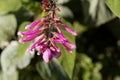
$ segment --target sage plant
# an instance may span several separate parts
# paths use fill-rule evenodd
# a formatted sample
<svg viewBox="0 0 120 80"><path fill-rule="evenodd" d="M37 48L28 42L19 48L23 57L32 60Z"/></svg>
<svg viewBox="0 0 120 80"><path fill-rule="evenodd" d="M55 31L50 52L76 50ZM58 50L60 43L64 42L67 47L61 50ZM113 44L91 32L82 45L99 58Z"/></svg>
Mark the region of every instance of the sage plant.
<svg viewBox="0 0 120 80"><path fill-rule="evenodd" d="M49 62L53 57L57 58L60 57L61 53L60 48L57 47L56 44L57 43L61 44L69 53L72 53L72 48L76 48L75 44L72 43L68 41L68 39L64 37L64 36L60 28L61 27L63 28L68 32L75 36L78 34L71 29L65 24L61 21L61 18L56 16L56 12L61 10L57 7L56 2L56 0L42 0L42 7L43 11L47 14L45 16L41 18L34 21L26 26L25 27L26 31L22 32L20 31L19 30L18 35L22 36L20 37L22 38L18 41L22 43L27 42L34 40L34 42L28 49L28 51L31 51L35 49L37 50L37 55L42 55L45 62Z"/></svg>

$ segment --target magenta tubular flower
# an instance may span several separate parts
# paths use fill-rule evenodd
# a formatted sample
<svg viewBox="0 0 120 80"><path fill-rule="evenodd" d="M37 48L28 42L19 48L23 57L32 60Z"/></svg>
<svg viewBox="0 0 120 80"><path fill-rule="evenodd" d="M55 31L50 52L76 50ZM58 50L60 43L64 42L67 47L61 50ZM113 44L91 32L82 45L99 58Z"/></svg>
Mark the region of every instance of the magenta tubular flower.
<svg viewBox="0 0 120 80"><path fill-rule="evenodd" d="M67 31L72 34L72 35L77 36L77 33L75 32L66 25L67 24L61 23L62 27Z"/></svg>
<svg viewBox="0 0 120 80"><path fill-rule="evenodd" d="M35 20L35 21L25 27L25 29L27 29L32 28L32 27L37 25L40 21L41 20Z"/></svg>
<svg viewBox="0 0 120 80"><path fill-rule="evenodd" d="M54 5L56 5L54 1L55 0L42 0L42 6L44 10L47 14L47 15L40 19L36 20L29 24L25 27L26 31L22 32L20 31L19 30L18 35L22 36L20 37L22 38L18 41L22 43L32 41L34 40L34 42L28 49L28 51L31 51L35 49L37 50L37 55L42 55L45 62L49 62L53 57L57 58L61 56L61 52L59 48L56 45L56 43L58 43L62 45L68 52L72 53L72 49L77 47L72 43L68 41L68 39L63 36L65 35L63 35L61 30L60 29L61 26L68 32L75 36L78 34L71 29L65 24L61 21L61 18L56 17L55 12L56 11L61 11ZM56 28L57 31L53 31L55 30L52 28Z"/></svg>
<svg viewBox="0 0 120 80"><path fill-rule="evenodd" d="M52 39L54 43L55 42L60 43L68 52L72 53L72 48L76 48L75 44L72 43L68 41L69 40L65 38L62 33L54 33L54 38Z"/></svg>
<svg viewBox="0 0 120 80"><path fill-rule="evenodd" d="M45 62L49 62L52 58L52 53L50 49L48 48L44 51L43 55L43 59Z"/></svg>
<svg viewBox="0 0 120 80"><path fill-rule="evenodd" d="M31 51L41 44L41 43L44 38L43 35L42 37L31 45L28 49L28 51Z"/></svg>

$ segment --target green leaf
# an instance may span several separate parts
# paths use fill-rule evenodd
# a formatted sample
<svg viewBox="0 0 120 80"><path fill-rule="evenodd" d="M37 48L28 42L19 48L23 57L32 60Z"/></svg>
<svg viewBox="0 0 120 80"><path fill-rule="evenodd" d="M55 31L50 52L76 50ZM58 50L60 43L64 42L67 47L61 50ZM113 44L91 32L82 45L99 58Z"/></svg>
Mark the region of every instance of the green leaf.
<svg viewBox="0 0 120 80"><path fill-rule="evenodd" d="M61 50L62 55L59 60L64 69L68 75L71 80L73 72L73 71L75 59L75 55L76 55L75 51L73 48L73 53L72 54L68 52L61 46L59 46ZM62 31L64 35L70 42L75 43L75 37L66 31L67 30L62 29ZM74 28L70 23L64 20L62 20L64 23L74 30L73 28Z"/></svg>
<svg viewBox="0 0 120 80"><path fill-rule="evenodd" d="M69 2L71 0L58 0L57 3L59 4L63 4Z"/></svg>
<svg viewBox="0 0 120 80"><path fill-rule="evenodd" d="M31 1L27 1L25 2L24 0L23 4L23 7L27 10L31 12L31 14L34 14L38 13L38 9L39 11L41 6L40 2L29 0Z"/></svg>
<svg viewBox="0 0 120 80"><path fill-rule="evenodd" d="M27 51L27 49L30 45L32 43L29 42L24 44L19 44L18 49L18 56L16 56L20 59L19 60L17 64L17 67L21 69L25 68L28 64L29 65L31 60L34 56L34 51L32 52Z"/></svg>
<svg viewBox="0 0 120 80"><path fill-rule="evenodd" d="M30 2L30 0L21 0L26 3Z"/></svg>
<svg viewBox="0 0 120 80"><path fill-rule="evenodd" d="M10 72L13 73L10 71L15 70L16 64L18 63L16 63L18 60L16 56L17 56L17 52L18 44L15 40L14 42L10 42L12 43L6 48L4 48L6 49L2 51L1 56L1 63L3 72Z"/></svg>
<svg viewBox="0 0 120 80"><path fill-rule="evenodd" d="M43 61L38 63L36 67L39 73L42 77L44 80L70 80L68 76L62 67L58 60L54 58L51 62L47 63L43 62Z"/></svg>
<svg viewBox="0 0 120 80"><path fill-rule="evenodd" d="M53 76L51 80L55 79L53 78L56 77L56 79L54 80L70 80L69 77L64 70L64 69L61 65L57 59L53 59L51 62L50 64L49 62L49 66L53 75Z"/></svg>
<svg viewBox="0 0 120 80"><path fill-rule="evenodd" d="M17 48L18 44L15 40L14 42L10 42L12 43L2 52L1 57L1 64L3 73L2 77L3 75L3 80L17 80L17 74L16 67L16 63L18 60L16 56L17 54Z"/></svg>
<svg viewBox="0 0 120 80"><path fill-rule="evenodd" d="M99 26L107 22L115 17L108 9L108 7L106 7L105 0L84 0L82 1L81 1L83 9L84 20L88 25L89 26Z"/></svg>
<svg viewBox="0 0 120 80"><path fill-rule="evenodd" d="M58 12L61 16L66 17L73 18L73 13L72 12L68 7L59 5L60 11L61 12Z"/></svg>
<svg viewBox="0 0 120 80"><path fill-rule="evenodd" d="M95 21L97 26L98 26L107 22L111 19L115 18L114 17L110 12L106 6L105 4L105 0L90 0L90 6L89 13L91 18ZM97 17L96 18L96 16L97 16Z"/></svg>
<svg viewBox="0 0 120 80"><path fill-rule="evenodd" d="M120 4L120 0L106 0L106 2L108 6L114 14L120 18L120 9L119 8Z"/></svg>
<svg viewBox="0 0 120 80"><path fill-rule="evenodd" d="M51 78L52 74L48 64L42 61L38 63L36 67L38 72L43 79L45 80L49 80Z"/></svg>
<svg viewBox="0 0 120 80"><path fill-rule="evenodd" d="M10 12L10 11L14 11L18 10L21 6L21 0L0 0L0 14L4 14Z"/></svg>
<svg viewBox="0 0 120 80"><path fill-rule="evenodd" d="M14 70L12 73L6 72L5 71L2 75L2 80L18 80L18 74L17 70Z"/></svg>
<svg viewBox="0 0 120 80"><path fill-rule="evenodd" d="M11 42L11 44L6 48L5 48L1 54L1 63L3 74L3 80L18 80L17 77L18 76L17 72L16 68L17 70L17 66L19 69L22 69L26 67L28 64L29 66L29 64L31 60L34 55L35 54L31 54L31 53L27 51L27 49L30 44L31 43L22 44L18 44L18 42L16 41L15 41Z"/></svg>
<svg viewBox="0 0 120 80"><path fill-rule="evenodd" d="M0 71L0 80L4 80L2 78L2 71Z"/></svg>
<svg viewBox="0 0 120 80"><path fill-rule="evenodd" d="M16 69L16 67L20 68L20 69L24 68L29 64L31 60L34 55L34 54L31 53L27 51L27 49L30 44L31 43L22 44L18 44L18 42L16 41L15 41L11 42L11 44L4 50L3 51L1 57L1 64L4 72L9 72L8 68L9 69L14 69L12 68Z"/></svg>
<svg viewBox="0 0 120 80"><path fill-rule="evenodd" d="M17 27L17 24L16 19L14 15L11 14L9 15L0 16L0 43L2 43L2 41L7 41L11 39L14 35Z"/></svg>

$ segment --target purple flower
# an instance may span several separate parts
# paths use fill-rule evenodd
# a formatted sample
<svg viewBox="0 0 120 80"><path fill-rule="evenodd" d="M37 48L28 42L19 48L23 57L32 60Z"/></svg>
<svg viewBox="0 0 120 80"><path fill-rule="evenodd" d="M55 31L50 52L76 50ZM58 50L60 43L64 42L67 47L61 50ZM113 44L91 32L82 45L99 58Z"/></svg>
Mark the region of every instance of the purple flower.
<svg viewBox="0 0 120 80"><path fill-rule="evenodd" d="M52 51L52 56L56 58L59 58L61 56L61 52L56 51Z"/></svg>
<svg viewBox="0 0 120 80"><path fill-rule="evenodd" d="M72 34L72 35L77 36L77 33L75 32L71 29L65 24L61 22L62 27L67 31Z"/></svg>
<svg viewBox="0 0 120 80"><path fill-rule="evenodd" d="M40 43L41 45L44 38L44 36L42 36L42 37L31 45L28 49L28 51L32 51L34 49L38 46L40 46Z"/></svg>
<svg viewBox="0 0 120 80"><path fill-rule="evenodd" d="M56 42L61 44L68 52L72 53L72 48L76 48L75 44L72 43L68 41L69 40L65 38L62 33L54 33L54 37L55 36L53 40L53 42Z"/></svg>
<svg viewBox="0 0 120 80"><path fill-rule="evenodd" d="M48 48L44 51L43 55L43 59L45 62L49 62L52 58L52 54L50 49Z"/></svg>
<svg viewBox="0 0 120 80"><path fill-rule="evenodd" d="M25 29L28 29L33 27L37 25L40 21L41 20L35 20L35 21L25 27Z"/></svg>
<svg viewBox="0 0 120 80"><path fill-rule="evenodd" d="M58 58L61 54L61 52L57 52L56 50L54 51L49 48L47 48L43 53L43 59L45 62L49 62L53 57Z"/></svg>
<svg viewBox="0 0 120 80"><path fill-rule="evenodd" d="M56 45L56 43L60 43L68 52L72 53L72 49L77 47L72 43L68 41L68 39L64 37L60 28L61 26L68 32L75 36L78 34L71 29L65 24L63 22L62 23L60 18L56 17L55 13L55 9L57 11L59 11L59 8L55 7L55 3L53 1L52 3L48 2L50 0L42 0L42 6L45 12L49 14L40 19L36 20L29 24L25 27L26 31L22 32L18 32L18 35L22 36L20 37L22 38L18 41L22 43L32 41L34 40L34 42L28 49L28 51L31 51L35 49L37 50L37 55L42 55L45 62L49 62L52 58L57 58L61 56L61 52L59 48ZM54 28L58 29L56 30L58 31L54 31Z"/></svg>

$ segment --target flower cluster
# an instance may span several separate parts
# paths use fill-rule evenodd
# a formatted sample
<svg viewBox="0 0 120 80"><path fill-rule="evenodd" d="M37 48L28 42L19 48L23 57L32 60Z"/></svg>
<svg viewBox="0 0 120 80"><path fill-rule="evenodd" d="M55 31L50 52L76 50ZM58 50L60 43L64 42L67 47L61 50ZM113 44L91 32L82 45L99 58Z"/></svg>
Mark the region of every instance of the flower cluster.
<svg viewBox="0 0 120 80"><path fill-rule="evenodd" d="M61 51L60 50L56 45L56 43L60 43L68 52L72 53L72 48L76 48L76 47L73 43L69 42L67 38L65 38L60 29L60 27L62 27L68 32L75 36L77 35L76 32L75 32L71 29L65 24L62 22L60 18L59 18L55 15L55 11L57 11L60 9L56 7L55 2L56 1L50 0L42 0L42 6L44 10L47 14L47 15L42 18L39 19L34 21L26 26L26 27L24 28L28 30L23 32L18 32L18 36L19 34L22 38L18 41L22 43L34 40L36 41L27 49L30 51L35 50L33 49L37 49L38 52L36 53L39 55L43 55L43 59L45 62L49 62L53 57L57 58L61 55ZM54 30L55 29L57 30Z"/></svg>

